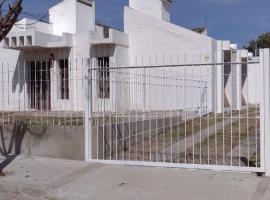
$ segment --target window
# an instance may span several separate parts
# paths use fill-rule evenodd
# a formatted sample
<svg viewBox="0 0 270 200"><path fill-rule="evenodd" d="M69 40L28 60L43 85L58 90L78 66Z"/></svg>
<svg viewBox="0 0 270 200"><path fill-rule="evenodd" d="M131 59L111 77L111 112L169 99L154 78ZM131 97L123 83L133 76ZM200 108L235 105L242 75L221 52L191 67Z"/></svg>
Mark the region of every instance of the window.
<svg viewBox="0 0 270 200"><path fill-rule="evenodd" d="M224 73L223 77L224 83L223 82L224 87L225 92L227 90L225 89L228 87L229 81L231 75L232 67L232 51L228 50L225 50L224 53ZM224 93L224 108L226 108L230 107L230 100L228 100L232 97L228 96L228 93L224 92L226 93Z"/></svg>
<svg viewBox="0 0 270 200"><path fill-rule="evenodd" d="M41 61L29 61L28 64L28 71L29 69L28 78L28 91L29 105L31 109L42 110L50 110L51 108L51 89L50 68L50 64L49 62Z"/></svg>
<svg viewBox="0 0 270 200"><path fill-rule="evenodd" d="M110 79L109 62L109 57L99 57L98 60L98 68L99 66L98 75L98 97L101 98L110 98Z"/></svg>
<svg viewBox="0 0 270 200"><path fill-rule="evenodd" d="M61 59L63 60L59 60L60 76L60 98L63 99L69 99L69 72L68 59Z"/></svg>
<svg viewBox="0 0 270 200"><path fill-rule="evenodd" d="M103 28L103 32L104 38L109 38L110 34L109 36L109 27L104 26Z"/></svg>

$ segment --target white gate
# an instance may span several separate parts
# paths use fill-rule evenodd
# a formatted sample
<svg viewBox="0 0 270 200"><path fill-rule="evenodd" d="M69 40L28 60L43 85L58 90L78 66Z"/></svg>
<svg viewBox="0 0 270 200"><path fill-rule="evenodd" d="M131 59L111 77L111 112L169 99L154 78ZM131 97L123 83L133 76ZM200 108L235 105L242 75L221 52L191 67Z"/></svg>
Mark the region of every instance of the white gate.
<svg viewBox="0 0 270 200"><path fill-rule="evenodd" d="M194 168L268 173L270 157L269 118L270 114L269 49L261 50L261 56L256 60L239 56L234 63L225 61L212 63L206 62L177 64L169 65L137 65L130 67L111 66L108 61L91 61L88 72L88 84L86 84L87 101L86 110L86 160L114 164L120 164L154 166Z"/></svg>

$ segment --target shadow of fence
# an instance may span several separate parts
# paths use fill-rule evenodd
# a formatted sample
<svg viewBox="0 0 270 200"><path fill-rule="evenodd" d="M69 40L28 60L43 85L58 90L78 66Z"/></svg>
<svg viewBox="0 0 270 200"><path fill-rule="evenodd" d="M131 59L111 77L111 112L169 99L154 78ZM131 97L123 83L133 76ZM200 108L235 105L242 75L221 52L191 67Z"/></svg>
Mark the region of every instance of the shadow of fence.
<svg viewBox="0 0 270 200"><path fill-rule="evenodd" d="M0 164L0 175L4 175L3 172L3 171L21 152L21 148L23 139L27 128L27 124L23 121L16 121L14 125L10 141L5 139L4 129L4 125L2 123L0 126L0 153L4 158L4 159Z"/></svg>

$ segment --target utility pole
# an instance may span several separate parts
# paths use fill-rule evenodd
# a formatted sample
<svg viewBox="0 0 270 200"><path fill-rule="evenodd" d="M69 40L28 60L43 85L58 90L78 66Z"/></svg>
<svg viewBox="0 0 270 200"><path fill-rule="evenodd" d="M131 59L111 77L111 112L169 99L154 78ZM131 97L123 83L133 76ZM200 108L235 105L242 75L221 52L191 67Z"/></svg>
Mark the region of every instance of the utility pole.
<svg viewBox="0 0 270 200"><path fill-rule="evenodd" d="M23 8L22 7L22 1L24 0L15 0L13 4L14 5L9 5L9 8L7 14L4 16L3 17L2 8L4 4L7 0L2 0L2 1L0 4L0 42L5 38L12 28L21 12Z"/></svg>

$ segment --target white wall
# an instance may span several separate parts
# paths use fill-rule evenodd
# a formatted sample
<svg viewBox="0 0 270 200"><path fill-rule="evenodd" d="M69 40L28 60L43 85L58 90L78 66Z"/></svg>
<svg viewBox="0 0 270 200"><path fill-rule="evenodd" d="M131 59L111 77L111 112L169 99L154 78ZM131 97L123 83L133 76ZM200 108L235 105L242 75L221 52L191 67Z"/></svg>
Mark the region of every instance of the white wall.
<svg viewBox="0 0 270 200"><path fill-rule="evenodd" d="M75 34L76 33L89 31L93 29L94 28L95 18L95 5L93 2L93 7L91 7L87 5L81 3L76 0L64 0L56 5L49 9L49 20L51 24L52 22L53 28L53 33L57 35L61 35L65 32L67 33L71 33Z"/></svg>
<svg viewBox="0 0 270 200"><path fill-rule="evenodd" d="M7 61L16 62L19 56L20 52L21 51L8 49L2 48L0 46L0 60L3 61Z"/></svg>
<svg viewBox="0 0 270 200"><path fill-rule="evenodd" d="M153 17L166 21L170 21L170 4L169 2L165 2L161 0L129 0L129 7L134 9L138 11Z"/></svg>
<svg viewBox="0 0 270 200"><path fill-rule="evenodd" d="M130 111L130 106L131 102L130 95L130 87L129 70L125 69L123 70L115 70L114 82L115 88L114 92L115 98L114 97L115 105L116 105L115 109L121 112ZM115 49L114 62L112 66L113 67L120 67L127 66L129 65L128 54L128 48L125 46L116 46ZM117 81L121 81L123 83L118 84L119 82Z"/></svg>
<svg viewBox="0 0 270 200"><path fill-rule="evenodd" d="M207 63L213 61L213 56L216 46L216 41L209 37L194 32L175 25L144 14L129 7L125 7L125 15L124 22L125 32L129 34L129 49L130 65L133 66L154 65L175 64ZM196 90L201 86L196 85L198 81L207 82L207 92L209 97L212 97L212 77L210 76L212 68L209 66L194 68L190 71L186 72L189 76L189 80L185 84L189 84L190 80L194 85L194 92L190 91L191 87L187 85L190 95L201 93ZM165 96L170 102L166 103L167 107L163 109L182 108L178 105L180 104L184 105L184 102L172 100L175 95L176 90L172 88L168 88L165 92L159 91L160 97ZM167 69L159 69L157 73L161 76L169 77L177 75L181 77L184 73L181 69L173 73L173 69ZM130 99L137 98L142 110L145 105L144 100L156 95L149 88L149 92L144 93L149 97L143 98L139 98L145 94L136 95ZM186 107L199 107L199 101L197 97L187 96ZM208 98L207 106L210 111L212 110L213 103L211 98ZM157 99L158 105L157 107L162 108L163 104L162 99ZM153 109L150 104L148 109ZM143 92L142 88L139 92ZM147 77L150 74L146 74ZM142 71L138 73L143 73Z"/></svg>
<svg viewBox="0 0 270 200"><path fill-rule="evenodd" d="M125 6L124 29L127 34L129 34L129 47L130 56L138 55L156 55L154 54L162 55L176 55L196 53L206 53L211 61L212 54L212 49L215 41L211 38L194 32L175 25L170 23L165 22L155 18L150 17L135 10Z"/></svg>
<svg viewBox="0 0 270 200"><path fill-rule="evenodd" d="M77 33L91 31L89 30L94 30L95 24L95 2L92 3L92 7L90 7L81 3L77 2L76 5L76 17Z"/></svg>
<svg viewBox="0 0 270 200"><path fill-rule="evenodd" d="M228 51L231 55L231 60L228 62L240 62L240 54L236 49L232 49L230 41L217 41L217 49L215 63L220 63L215 67L214 80L215 78L214 84L216 88L215 104L216 112L220 113L227 110L227 111L232 110L236 110L240 109L241 97L241 65L237 64L229 64L231 63L224 64L224 51ZM226 76L228 79L225 86L225 80ZM228 105L225 104L228 103Z"/></svg>
<svg viewBox="0 0 270 200"><path fill-rule="evenodd" d="M25 88L22 68L19 70L20 67L23 67L23 64L21 63L18 64L17 62L20 56L20 52L18 51L12 50L8 50L0 48L0 110L19 110L21 106L28 102L26 101L28 100L24 100L21 95ZM20 75L21 79L18 78Z"/></svg>
<svg viewBox="0 0 270 200"><path fill-rule="evenodd" d="M261 95L262 88L261 90L262 75L259 73L261 72L260 68L260 64L256 63L257 64L249 64L248 67L248 77L246 81L243 89L243 93L245 97L245 98L249 105L256 105L258 106L261 102L260 103L262 93ZM256 62L260 61L259 57L255 57L251 59L250 58L250 62Z"/></svg>
<svg viewBox="0 0 270 200"><path fill-rule="evenodd" d="M53 34L60 35L64 34L63 33L63 32L72 33L76 33L76 11L75 0L64 0L66 1L61 1L61 2L54 6L49 9L49 22L52 24L53 28Z"/></svg>
<svg viewBox="0 0 270 200"><path fill-rule="evenodd" d="M242 65L240 64L235 64L237 65L233 65L232 70L233 77L232 78L232 90L233 94L232 97L233 101L232 106L233 110L239 110L241 109L242 101L241 103L242 97ZM240 63L242 59L242 57L245 57L244 53L240 50L239 49L235 55L236 57L234 61Z"/></svg>

